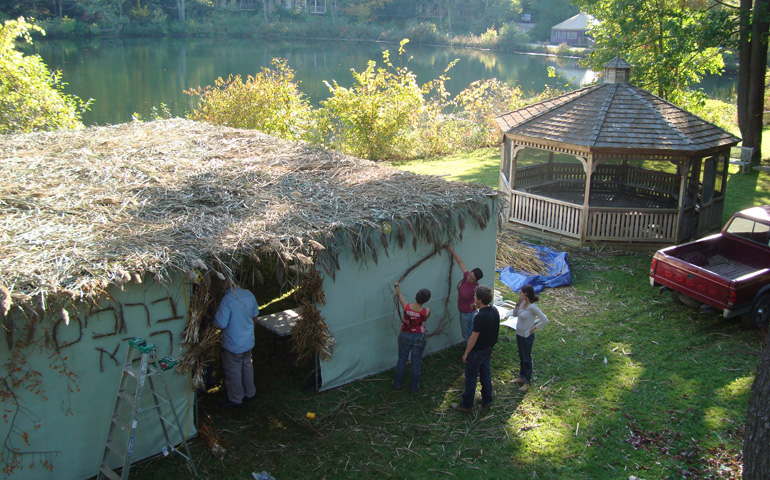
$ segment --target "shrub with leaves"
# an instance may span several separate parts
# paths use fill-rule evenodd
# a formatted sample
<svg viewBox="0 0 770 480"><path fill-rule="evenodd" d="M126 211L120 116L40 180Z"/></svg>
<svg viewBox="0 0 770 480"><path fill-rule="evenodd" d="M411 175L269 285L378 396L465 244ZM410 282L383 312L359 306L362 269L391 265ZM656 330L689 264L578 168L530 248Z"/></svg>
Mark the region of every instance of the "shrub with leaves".
<svg viewBox="0 0 770 480"><path fill-rule="evenodd" d="M238 128L254 129L289 140L306 139L314 125L313 112L309 102L294 81L295 73L288 65L287 60L275 58L271 62L273 69L264 67L256 76L250 76L244 81L240 75L231 75L226 79L216 78L214 86L200 87L186 91L188 95L200 96L200 102L189 118L194 120Z"/></svg>
<svg viewBox="0 0 770 480"><path fill-rule="evenodd" d="M42 58L36 55L26 55L15 49L15 40L20 37L28 43L32 43L31 32L36 31L46 33L40 28L28 22L22 16L17 20L7 20L0 28L0 133L28 132L42 130L53 130L65 128L82 128L82 112L88 109L88 103L75 96L64 94L60 71L50 72Z"/></svg>
<svg viewBox="0 0 770 480"><path fill-rule="evenodd" d="M462 110L472 123L479 126L480 130L475 137L474 143L464 148L476 148L492 145L500 140L494 120L495 116L523 107L525 103L522 99L522 93L520 87L512 87L501 81L493 78L473 82L455 97L455 102Z"/></svg>
<svg viewBox="0 0 770 480"><path fill-rule="evenodd" d="M319 113L319 123L328 144L333 148L340 149L362 158L379 159L410 158L415 150L417 138L415 134L424 104L423 88L418 85L415 74L406 67L396 67L390 62L389 51L383 51L383 67L377 67L376 61L369 61L368 66L362 73L351 70L356 84L350 88L342 87L335 82L331 86L327 81L332 96L321 103L322 107ZM403 54L407 40L402 40L399 49L399 55Z"/></svg>

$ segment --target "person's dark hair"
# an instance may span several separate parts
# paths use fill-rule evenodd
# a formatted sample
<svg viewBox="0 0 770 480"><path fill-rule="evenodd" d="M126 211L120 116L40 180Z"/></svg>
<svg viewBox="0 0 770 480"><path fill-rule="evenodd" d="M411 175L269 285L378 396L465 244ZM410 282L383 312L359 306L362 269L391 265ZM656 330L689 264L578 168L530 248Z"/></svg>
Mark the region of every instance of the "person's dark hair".
<svg viewBox="0 0 770 480"><path fill-rule="evenodd" d="M492 290L487 286L483 285L479 285L475 287L475 295L478 300L482 302L483 305L490 305L493 299L493 295Z"/></svg>
<svg viewBox="0 0 770 480"><path fill-rule="evenodd" d="M534 288L531 284L527 284L521 287L521 291L525 294L531 303L535 303L539 300L539 296L535 294Z"/></svg>
<svg viewBox="0 0 770 480"><path fill-rule="evenodd" d="M474 275L477 281L481 280L483 277L483 273L481 269L479 268L475 268L470 271L474 274Z"/></svg>
<svg viewBox="0 0 770 480"><path fill-rule="evenodd" d="M415 298L416 302L420 304L424 304L425 302L429 301L431 297L431 293L430 290L423 288L418 291Z"/></svg>

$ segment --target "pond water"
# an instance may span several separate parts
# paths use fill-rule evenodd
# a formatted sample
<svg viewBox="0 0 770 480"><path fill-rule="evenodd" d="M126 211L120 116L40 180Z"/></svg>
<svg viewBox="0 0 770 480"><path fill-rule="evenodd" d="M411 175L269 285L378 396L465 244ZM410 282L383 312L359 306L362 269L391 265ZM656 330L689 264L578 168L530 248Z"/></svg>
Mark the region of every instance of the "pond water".
<svg viewBox="0 0 770 480"><path fill-rule="evenodd" d="M475 80L496 78L510 85L519 85L526 94L538 94L548 85L578 87L593 81L594 73L579 66L577 60L538 55L493 52L483 50L407 45L404 57L398 58L398 45L389 43L346 41L297 41L236 38L196 38L192 39L100 39L81 42L39 39L31 46L24 47L25 52L39 54L50 68L61 70L66 84L65 91L85 99L94 98L91 108L82 118L88 126L129 122L134 112L147 117L153 108L165 103L173 115L181 116L193 109L193 98L183 92L194 87L212 85L216 78L231 74L252 75L269 65L272 58L286 58L300 84L300 90L315 104L329 96L325 82L337 81L342 86L351 86L353 82L350 69L362 71L371 59L381 64L383 50L390 50L392 63L397 66L405 64L416 74L419 82L424 83L437 78L452 60L460 60L449 72L448 89L453 96ZM702 87L709 95L718 98L730 98L735 81L725 76L706 79ZM548 78L548 66L554 67L560 78Z"/></svg>

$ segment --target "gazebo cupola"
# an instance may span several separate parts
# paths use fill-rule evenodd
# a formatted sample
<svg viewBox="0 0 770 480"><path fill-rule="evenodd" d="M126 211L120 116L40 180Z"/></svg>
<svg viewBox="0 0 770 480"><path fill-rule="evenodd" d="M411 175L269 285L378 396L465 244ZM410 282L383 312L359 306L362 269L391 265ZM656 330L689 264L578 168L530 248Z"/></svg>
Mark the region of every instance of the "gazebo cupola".
<svg viewBox="0 0 770 480"><path fill-rule="evenodd" d="M630 75L631 65L629 64L618 56L605 65L604 76L604 84L618 84L623 83L627 84L630 83Z"/></svg>
<svg viewBox="0 0 770 480"><path fill-rule="evenodd" d="M498 116L496 121L503 134L499 189L500 195L508 200L507 216L509 223L526 234L579 245L600 242L655 245L677 243L720 228L730 150L740 139L712 124L630 83L631 66L619 56L605 64L604 81Z"/></svg>

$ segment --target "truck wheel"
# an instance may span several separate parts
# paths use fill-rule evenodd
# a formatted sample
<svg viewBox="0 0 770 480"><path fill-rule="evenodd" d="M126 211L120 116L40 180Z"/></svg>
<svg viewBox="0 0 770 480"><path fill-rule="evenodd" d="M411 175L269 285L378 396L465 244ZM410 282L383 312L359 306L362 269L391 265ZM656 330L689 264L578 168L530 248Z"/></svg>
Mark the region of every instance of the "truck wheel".
<svg viewBox="0 0 770 480"><path fill-rule="evenodd" d="M750 315L752 322L752 326L762 328L767 328L770 321L770 293L766 293L761 296L758 299L755 303Z"/></svg>
<svg viewBox="0 0 770 480"><path fill-rule="evenodd" d="M671 291L673 301L674 299L675 303L677 303L693 308L700 308L703 303L699 301L681 293L675 290Z"/></svg>

